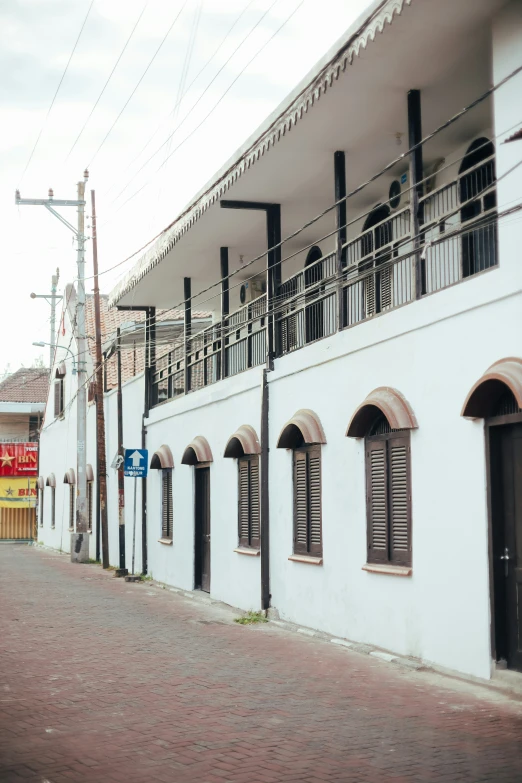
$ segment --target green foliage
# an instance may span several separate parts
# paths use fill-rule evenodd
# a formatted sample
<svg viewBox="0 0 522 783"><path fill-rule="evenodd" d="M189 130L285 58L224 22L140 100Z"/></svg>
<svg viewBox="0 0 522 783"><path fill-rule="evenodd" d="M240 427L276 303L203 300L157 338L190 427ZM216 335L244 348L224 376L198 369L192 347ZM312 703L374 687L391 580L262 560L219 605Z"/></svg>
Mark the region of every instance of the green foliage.
<svg viewBox="0 0 522 783"><path fill-rule="evenodd" d="M261 611L250 611L241 617L234 619L234 623L235 622L242 625L249 625L259 623L264 623L268 622L267 618L263 615Z"/></svg>

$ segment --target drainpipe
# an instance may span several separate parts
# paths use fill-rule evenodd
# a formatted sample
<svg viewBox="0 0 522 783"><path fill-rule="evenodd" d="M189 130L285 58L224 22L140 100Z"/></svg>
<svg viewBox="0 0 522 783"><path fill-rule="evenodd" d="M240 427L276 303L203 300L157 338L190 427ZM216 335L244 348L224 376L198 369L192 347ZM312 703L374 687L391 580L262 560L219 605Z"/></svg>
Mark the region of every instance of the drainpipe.
<svg viewBox="0 0 522 783"><path fill-rule="evenodd" d="M270 589L269 510L269 398L267 372L267 368L263 369L261 419L261 540L260 544L261 564L261 606L263 611L269 610L271 597Z"/></svg>

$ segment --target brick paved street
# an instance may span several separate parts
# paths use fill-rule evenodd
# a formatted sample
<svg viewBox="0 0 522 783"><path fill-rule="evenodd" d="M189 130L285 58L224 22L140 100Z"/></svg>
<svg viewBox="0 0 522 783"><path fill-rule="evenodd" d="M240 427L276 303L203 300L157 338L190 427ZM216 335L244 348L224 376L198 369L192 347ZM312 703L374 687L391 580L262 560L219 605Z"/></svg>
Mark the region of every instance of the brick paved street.
<svg viewBox="0 0 522 783"><path fill-rule="evenodd" d="M522 704L483 687L473 686L425 672L411 672L328 643L288 632L270 624L246 627L233 623L234 612L219 605L206 605L148 584L128 585L93 565L71 565L67 558L31 546L0 546L0 782L57 783L68 781L139 783L158 781L165 783L274 783L285 781L423 782L447 783L488 781L514 783L522 780Z"/></svg>

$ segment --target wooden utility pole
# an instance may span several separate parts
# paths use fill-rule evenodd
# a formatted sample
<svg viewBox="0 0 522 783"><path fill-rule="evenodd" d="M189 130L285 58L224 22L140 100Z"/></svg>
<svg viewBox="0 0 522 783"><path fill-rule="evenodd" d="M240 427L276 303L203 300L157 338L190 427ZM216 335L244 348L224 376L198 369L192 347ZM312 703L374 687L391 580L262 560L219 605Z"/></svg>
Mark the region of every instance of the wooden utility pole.
<svg viewBox="0 0 522 783"><path fill-rule="evenodd" d="M95 339L96 343L96 371L95 375L96 395L97 452L98 482L98 493L100 505L102 552L102 562L105 569L109 567L108 528L107 513L107 476L105 438L104 399L101 333L100 295L99 291L96 218L95 201L95 191L91 189L92 221L92 235L94 282Z"/></svg>

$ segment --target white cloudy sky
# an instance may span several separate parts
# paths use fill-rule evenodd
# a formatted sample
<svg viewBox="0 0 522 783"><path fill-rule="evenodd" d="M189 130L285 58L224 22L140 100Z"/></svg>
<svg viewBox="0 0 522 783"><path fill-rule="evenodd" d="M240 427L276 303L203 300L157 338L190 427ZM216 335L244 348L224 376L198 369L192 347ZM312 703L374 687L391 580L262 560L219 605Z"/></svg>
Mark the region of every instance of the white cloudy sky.
<svg viewBox="0 0 522 783"><path fill-rule="evenodd" d="M42 207L14 206L14 190L19 187L23 197L45 197L51 185L57 198L75 197L76 183L87 165L91 171L88 187L96 189L100 270L107 269L134 252L171 221L177 213L297 83L368 4L366 0L148 0L95 0L51 112L46 116L92 0L4 0L0 4L0 154L1 158L0 203L2 219L2 285L0 289L3 335L0 353L0 371L10 364L12 370L49 352L32 346L32 341L49 340L49 307L44 300L30 300L29 292L46 293L55 267L60 267L60 287L74 278L76 257L70 232ZM141 13L136 29L99 102L78 140L79 134ZM177 19L156 57L112 131L105 138L177 15ZM101 278L103 293L109 291L131 263ZM63 212L72 223L77 217L71 207ZM28 167L27 163L43 124L43 131ZM90 247L87 256L87 274L92 274ZM270 37L290 17L288 21L270 42Z"/></svg>

